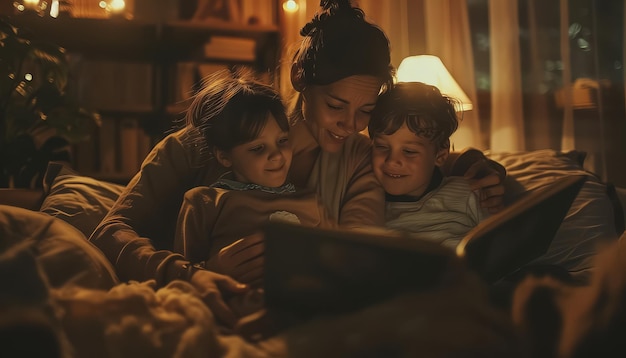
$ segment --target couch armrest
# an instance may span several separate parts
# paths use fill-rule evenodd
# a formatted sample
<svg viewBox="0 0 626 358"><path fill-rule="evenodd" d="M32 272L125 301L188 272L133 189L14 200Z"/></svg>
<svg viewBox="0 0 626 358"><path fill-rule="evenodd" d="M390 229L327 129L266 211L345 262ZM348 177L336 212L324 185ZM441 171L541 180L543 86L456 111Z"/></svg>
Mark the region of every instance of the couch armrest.
<svg viewBox="0 0 626 358"><path fill-rule="evenodd" d="M18 189L0 188L0 205L6 205L19 207L31 210L38 211L44 198L44 193L42 189Z"/></svg>

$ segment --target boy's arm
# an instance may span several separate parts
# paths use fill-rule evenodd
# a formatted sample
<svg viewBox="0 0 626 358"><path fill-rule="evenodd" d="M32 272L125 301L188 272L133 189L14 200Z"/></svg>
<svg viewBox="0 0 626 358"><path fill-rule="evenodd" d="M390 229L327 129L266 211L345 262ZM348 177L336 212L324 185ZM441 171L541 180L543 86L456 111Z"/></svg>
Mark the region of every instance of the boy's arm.
<svg viewBox="0 0 626 358"><path fill-rule="evenodd" d="M460 152L451 152L448 157L442 169L445 176L465 176L469 172L476 175L469 177L473 179L479 179L492 174L497 174L502 182L506 176L506 169L499 163L486 157L482 151L473 148L469 148ZM478 168L470 171L471 167Z"/></svg>
<svg viewBox="0 0 626 358"><path fill-rule="evenodd" d="M480 150L469 148L461 152L454 152L450 154L442 169L445 175L454 176L462 176L469 180L473 190L480 189L480 194L481 206L489 211L489 213L495 213L501 210L504 206L503 202L505 189L503 183L506 176L506 169L499 163L493 160L488 159Z"/></svg>

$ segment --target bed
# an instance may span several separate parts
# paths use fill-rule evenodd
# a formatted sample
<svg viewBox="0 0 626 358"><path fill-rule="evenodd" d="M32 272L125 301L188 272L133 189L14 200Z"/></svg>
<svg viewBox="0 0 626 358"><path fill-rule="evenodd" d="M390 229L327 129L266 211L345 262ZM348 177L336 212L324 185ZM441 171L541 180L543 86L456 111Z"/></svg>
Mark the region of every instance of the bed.
<svg viewBox="0 0 626 358"><path fill-rule="evenodd" d="M429 292L404 294L359 311L336 317L323 317L291 327L279 335L256 342L248 341L219 327L192 287L179 280L155 291L154 282L120 282L104 257L86 239L122 190L122 186L83 176L58 163L52 163L45 178L43 192L24 191L10 197L6 191L0 201L0 244L0 275L4 284L0 290L0 341L9 352L44 356L97 357L151 356L156 357L289 357L437 356L523 356L522 342L508 316L489 304L488 288L471 273L453 266L448 280ZM485 153L507 167L505 203L509 203L561 176L584 175L588 178L573 204L547 253L534 261L532 266L556 265L566 270L581 283L593 276L596 252L603 246L616 242L624 230L625 190L603 182L583 168L584 153L543 150L523 153Z"/></svg>

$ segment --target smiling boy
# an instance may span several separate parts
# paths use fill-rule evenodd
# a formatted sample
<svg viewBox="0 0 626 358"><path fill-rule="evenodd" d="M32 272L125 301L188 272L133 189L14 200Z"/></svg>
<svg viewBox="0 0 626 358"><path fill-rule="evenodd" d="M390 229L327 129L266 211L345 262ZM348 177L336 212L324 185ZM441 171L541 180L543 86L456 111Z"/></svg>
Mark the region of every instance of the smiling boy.
<svg viewBox="0 0 626 358"><path fill-rule="evenodd" d="M442 95L436 87L417 82L397 83L393 89L381 96L373 111L369 127L369 134L373 141L372 158L373 171L386 192L386 228L410 232L416 237L435 241L450 247L455 247L464 235L488 215L486 211L481 208L477 194L471 190L469 183L462 177L444 177L441 170L449 154L450 137L459 126L453 99Z"/></svg>

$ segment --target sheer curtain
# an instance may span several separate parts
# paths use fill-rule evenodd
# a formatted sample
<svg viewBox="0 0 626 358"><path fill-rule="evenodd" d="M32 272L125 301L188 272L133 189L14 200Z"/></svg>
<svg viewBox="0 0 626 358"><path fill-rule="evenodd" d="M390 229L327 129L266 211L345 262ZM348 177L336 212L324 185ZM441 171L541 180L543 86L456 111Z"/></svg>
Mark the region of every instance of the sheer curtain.
<svg viewBox="0 0 626 358"><path fill-rule="evenodd" d="M471 41L471 34L466 0L424 0L425 40L426 53L438 56L461 87L466 93L474 105L472 110L458 114L462 119L457 132L451 137L451 142L455 149L459 150L468 147L486 149L485 143L481 140L479 108L476 93L473 52Z"/></svg>
<svg viewBox="0 0 626 358"><path fill-rule="evenodd" d="M524 138L522 85L521 76L518 11L518 0L508 0L506 1L489 1L490 54L491 82L491 116L490 149L495 152L521 151L525 149Z"/></svg>
<svg viewBox="0 0 626 358"><path fill-rule="evenodd" d="M359 0L355 2L363 9L370 20L380 26L390 39L391 47L392 63L397 67L404 58L411 55L430 54L438 56L474 104L477 104L474 70L466 71L474 67L470 34L469 20L465 0L391 0L387 1L371 0ZM466 147L485 148L485 144L481 138L478 106L474 105L474 109L460 114L462 120L458 130L452 137L451 142L455 149L461 149ZM416 28L414 22L423 23L423 29ZM420 40L424 42L421 46L414 46Z"/></svg>

